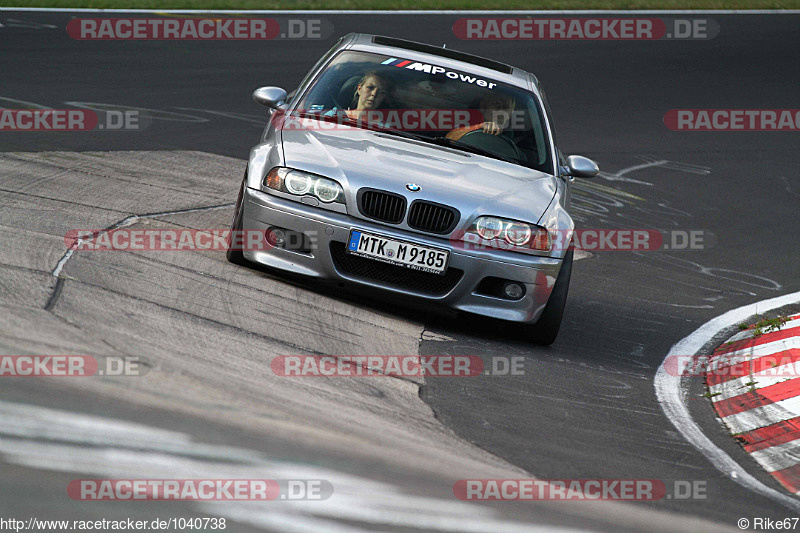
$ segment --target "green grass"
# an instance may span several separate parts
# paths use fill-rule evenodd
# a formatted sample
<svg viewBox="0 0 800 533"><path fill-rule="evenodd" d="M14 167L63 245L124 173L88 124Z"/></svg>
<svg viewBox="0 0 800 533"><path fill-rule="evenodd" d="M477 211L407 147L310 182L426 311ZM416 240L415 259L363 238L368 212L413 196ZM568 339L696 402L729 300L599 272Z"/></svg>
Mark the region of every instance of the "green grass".
<svg viewBox="0 0 800 533"><path fill-rule="evenodd" d="M779 331L790 319L784 315L779 315L778 317L772 318L765 318L756 323L751 326L746 323L742 323L738 324L738 328L741 332L752 328L753 336L754 338L773 331Z"/></svg>
<svg viewBox="0 0 800 533"><path fill-rule="evenodd" d="M127 9L132 8L158 10L181 9L221 9L244 10L252 9L309 10L334 9L431 10L435 9L452 10L516 10L641 9L661 10L666 9L800 9L800 0L337 0L141 0L0 0L0 5L7 7L35 7Z"/></svg>

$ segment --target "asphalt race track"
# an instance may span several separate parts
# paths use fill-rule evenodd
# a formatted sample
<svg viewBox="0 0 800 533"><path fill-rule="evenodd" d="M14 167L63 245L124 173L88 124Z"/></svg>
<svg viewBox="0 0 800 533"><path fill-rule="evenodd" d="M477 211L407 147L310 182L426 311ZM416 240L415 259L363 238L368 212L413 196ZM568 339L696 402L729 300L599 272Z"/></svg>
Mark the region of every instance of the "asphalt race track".
<svg viewBox="0 0 800 533"><path fill-rule="evenodd" d="M133 131L0 132L0 355L75 354L140 357L145 371L140 377L0 378L0 518L78 520L225 517L230 531L736 531L739 517L795 518L800 508L751 492L717 469L678 433L657 402L652 379L670 347L703 324L731 309L800 290L800 134L796 131L671 132L663 121L671 109L800 109L800 14L698 14L661 17L710 19L719 34L710 39L637 41L466 41L453 36L454 15L294 15L298 19L322 19L323 39L252 41L79 41L66 34L70 18L106 15L0 11L0 108L138 110L141 128ZM350 32L378 33L459 49L529 69L542 80L553 108L561 151L594 158L603 172L596 179L575 182L573 203L579 227L703 232L700 250L593 251L575 263L564 324L557 342L546 348L529 345L512 328L471 316L431 312L229 264L221 252L155 253L68 252L63 239L68 230L110 228L227 228L250 147L258 141L266 113L250 99L253 88L270 85L292 89L338 37ZM70 500L65 489L73 479L322 479L334 486L334 496L322 502L87 502ZM269 369L272 357L291 354L478 355L490 366L499 359L523 358L524 374L416 380L385 378L282 379ZM687 483L704 487L703 497L672 497L650 502L461 502L452 493L457 479L532 477L543 479L660 479L669 490ZM767 487L786 493L721 429L699 378L686 399L693 416L710 439Z"/></svg>

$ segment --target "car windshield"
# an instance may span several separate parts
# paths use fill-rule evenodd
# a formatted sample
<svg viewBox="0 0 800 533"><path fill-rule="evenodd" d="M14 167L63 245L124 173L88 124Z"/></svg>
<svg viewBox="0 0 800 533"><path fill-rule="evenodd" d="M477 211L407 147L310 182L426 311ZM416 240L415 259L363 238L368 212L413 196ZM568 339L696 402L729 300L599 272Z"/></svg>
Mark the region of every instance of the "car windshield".
<svg viewBox="0 0 800 533"><path fill-rule="evenodd" d="M297 115L321 121L345 124L347 129L353 126L392 132L433 143L512 162L549 173L553 172L550 144L538 99L531 92L490 79L428 63L424 63L367 52L343 51L335 57L293 109Z"/></svg>

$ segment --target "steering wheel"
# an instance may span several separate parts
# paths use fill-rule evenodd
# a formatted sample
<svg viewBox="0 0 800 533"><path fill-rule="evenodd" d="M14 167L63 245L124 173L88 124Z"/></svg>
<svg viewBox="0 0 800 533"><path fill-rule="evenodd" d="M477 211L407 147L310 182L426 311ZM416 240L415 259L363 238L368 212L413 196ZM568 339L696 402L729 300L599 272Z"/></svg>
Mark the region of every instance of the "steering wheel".
<svg viewBox="0 0 800 533"><path fill-rule="evenodd" d="M459 140L466 144L490 151L502 156L518 160L523 160L525 159L522 153L515 143L507 136L503 134L495 135L483 132L480 128L464 134Z"/></svg>

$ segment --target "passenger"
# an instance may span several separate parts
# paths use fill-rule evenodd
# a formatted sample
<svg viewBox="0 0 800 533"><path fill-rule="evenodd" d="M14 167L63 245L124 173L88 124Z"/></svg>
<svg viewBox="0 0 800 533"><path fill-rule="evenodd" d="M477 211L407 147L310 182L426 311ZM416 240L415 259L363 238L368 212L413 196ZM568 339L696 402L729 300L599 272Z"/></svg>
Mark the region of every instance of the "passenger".
<svg viewBox="0 0 800 533"><path fill-rule="evenodd" d="M480 124L454 129L447 134L446 138L453 140L459 140L466 134L473 131L481 130L485 133L495 135L500 135L507 126L515 107L515 101L512 97L501 94L487 93L481 100L479 105L484 121Z"/></svg>

